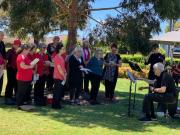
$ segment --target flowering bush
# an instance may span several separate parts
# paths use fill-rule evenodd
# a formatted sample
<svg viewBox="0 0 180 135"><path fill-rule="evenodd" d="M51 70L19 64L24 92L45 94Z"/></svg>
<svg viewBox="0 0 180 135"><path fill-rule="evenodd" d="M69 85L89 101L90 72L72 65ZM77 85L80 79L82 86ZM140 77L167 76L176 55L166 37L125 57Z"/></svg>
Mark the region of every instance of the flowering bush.
<svg viewBox="0 0 180 135"><path fill-rule="evenodd" d="M141 77L142 78L147 78L148 76L148 69L142 69L143 73L141 73L134 71L129 67L125 66L123 66L119 68L119 77L122 78L128 78L127 73L127 71L130 71L133 75L134 76L137 78Z"/></svg>

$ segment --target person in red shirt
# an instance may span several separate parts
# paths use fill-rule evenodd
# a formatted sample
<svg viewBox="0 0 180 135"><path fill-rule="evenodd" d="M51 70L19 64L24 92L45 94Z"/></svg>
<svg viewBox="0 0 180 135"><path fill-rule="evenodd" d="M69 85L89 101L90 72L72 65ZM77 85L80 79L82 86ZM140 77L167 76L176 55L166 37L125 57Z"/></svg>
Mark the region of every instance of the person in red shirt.
<svg viewBox="0 0 180 135"><path fill-rule="evenodd" d="M68 63L66 59L67 59L67 53L65 52L61 55L65 62L65 67L67 72L68 70ZM64 84L64 90L61 95L62 95L62 99L64 96L66 91L69 91L67 83L65 86ZM53 60L57 54L56 50L52 55ZM61 44L61 46L62 46L62 45Z"/></svg>
<svg viewBox="0 0 180 135"><path fill-rule="evenodd" d="M174 66L173 66L172 70L172 74L175 81L177 88L178 86L178 85L180 78L180 63L178 63Z"/></svg>
<svg viewBox="0 0 180 135"><path fill-rule="evenodd" d="M18 55L18 51L21 44L21 41L19 39L15 39L11 49L8 50L7 55L7 63L6 67L7 71L7 83L5 93L5 104L10 105L15 104L15 103L12 98L13 98L13 90L15 95L17 91L17 82L16 77L17 69L16 60Z"/></svg>
<svg viewBox="0 0 180 135"><path fill-rule="evenodd" d="M56 48L58 45L62 45L62 41L61 43L60 38L59 36L54 36L53 41L52 43L48 44L47 49L47 53L49 58L49 62L50 60L52 63L53 57L52 55L56 53L54 53L56 49ZM54 68L52 67L50 67L50 73L47 79L48 79L47 83L47 87L48 91L52 91L53 89L54 83L53 74Z"/></svg>
<svg viewBox="0 0 180 135"><path fill-rule="evenodd" d="M28 55L27 55L30 60L32 61L36 58L35 53L36 55L36 51L37 49L35 45L31 45L30 47L30 51Z"/></svg>
<svg viewBox="0 0 180 135"><path fill-rule="evenodd" d="M57 109L61 109L61 105L60 102L64 88L64 86L66 79L66 74L67 76L65 65L65 61L63 57L62 58L62 54L66 53L65 52L65 48L62 46L57 46L56 49L57 54L56 55L53 59L54 63L54 72L53 76L54 80L54 84L53 99L52 108Z"/></svg>
<svg viewBox="0 0 180 135"><path fill-rule="evenodd" d="M37 71L36 71L39 76L39 81L38 79L34 86L34 100L36 105L46 105L46 101L44 97L44 92L46 79L49 73L49 68L50 64L49 64L50 62L48 60L48 55L46 53L46 45L44 44L40 44L39 47L40 47L40 51L39 52L35 54L35 57L39 59L39 62L37 64Z"/></svg>
<svg viewBox="0 0 180 135"><path fill-rule="evenodd" d="M26 99L26 96L29 91L31 91L31 85L33 74L33 69L35 65L31 65L31 60L26 56L29 54L30 50L30 46L28 45L23 45L21 46L22 52L18 55L17 60L17 72L16 76L18 87L16 97L16 102L19 109L20 109L20 106L23 105Z"/></svg>
<svg viewBox="0 0 180 135"><path fill-rule="evenodd" d="M30 44L30 50L27 56L31 62L32 61L36 58L35 56L37 48L36 45L32 44ZM31 103L32 101L31 95L32 91L32 88L30 89L31 91L28 91L27 95L26 96L26 102L27 102ZM36 65L33 70L35 73L37 69L37 65ZM33 85L30 86L33 87Z"/></svg>

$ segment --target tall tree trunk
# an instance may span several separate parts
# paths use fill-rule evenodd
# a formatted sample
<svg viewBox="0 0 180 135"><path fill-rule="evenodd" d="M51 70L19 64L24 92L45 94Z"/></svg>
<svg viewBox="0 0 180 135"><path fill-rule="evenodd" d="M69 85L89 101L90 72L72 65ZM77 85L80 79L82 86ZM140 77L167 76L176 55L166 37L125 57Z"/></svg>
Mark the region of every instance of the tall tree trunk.
<svg viewBox="0 0 180 135"><path fill-rule="evenodd" d="M77 42L77 2L78 4L77 0L72 0L72 1L69 7L69 12L68 27L68 35L67 50L68 54L72 52L73 48L74 49Z"/></svg>

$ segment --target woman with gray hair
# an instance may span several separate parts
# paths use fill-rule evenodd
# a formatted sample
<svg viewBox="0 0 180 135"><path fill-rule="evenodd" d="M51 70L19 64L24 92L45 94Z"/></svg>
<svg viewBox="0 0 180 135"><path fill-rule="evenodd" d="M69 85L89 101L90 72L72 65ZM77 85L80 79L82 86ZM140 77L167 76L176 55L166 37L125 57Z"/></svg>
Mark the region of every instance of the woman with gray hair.
<svg viewBox="0 0 180 135"><path fill-rule="evenodd" d="M97 49L94 54L94 55L90 60L87 66L87 68L91 70L90 74L89 77L90 75L91 87L90 98L90 102L92 105L99 104L97 101L97 97L100 85L100 82L102 78L103 68L103 54L102 50L98 49Z"/></svg>
<svg viewBox="0 0 180 135"><path fill-rule="evenodd" d="M77 103L75 104L80 104L79 101L79 96L82 86L83 78L83 74L81 70L84 66L84 64L82 56L82 48L78 46L73 50L72 54L69 59L69 75L68 82L70 89L70 96L71 104Z"/></svg>

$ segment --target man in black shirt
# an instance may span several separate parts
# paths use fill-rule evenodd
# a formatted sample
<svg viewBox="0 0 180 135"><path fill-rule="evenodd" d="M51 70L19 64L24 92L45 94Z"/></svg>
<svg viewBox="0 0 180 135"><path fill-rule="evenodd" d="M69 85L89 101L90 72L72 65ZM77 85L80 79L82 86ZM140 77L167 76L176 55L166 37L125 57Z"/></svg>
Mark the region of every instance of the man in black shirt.
<svg viewBox="0 0 180 135"><path fill-rule="evenodd" d="M0 53L5 61L6 57L6 54L5 45L3 41L4 37L4 34L1 30L0 33ZM3 83L3 75L0 79L0 97L1 95Z"/></svg>
<svg viewBox="0 0 180 135"><path fill-rule="evenodd" d="M153 67L155 75L157 76L156 87L156 88L152 90L154 92L149 94L145 95L143 103L143 113L146 115L142 118L138 120L142 121L151 121L151 112L155 112L154 111L151 105L153 102L164 103L171 103L175 101L176 101L177 95L177 93L174 80L171 75L164 71L164 65L161 63L155 63Z"/></svg>

